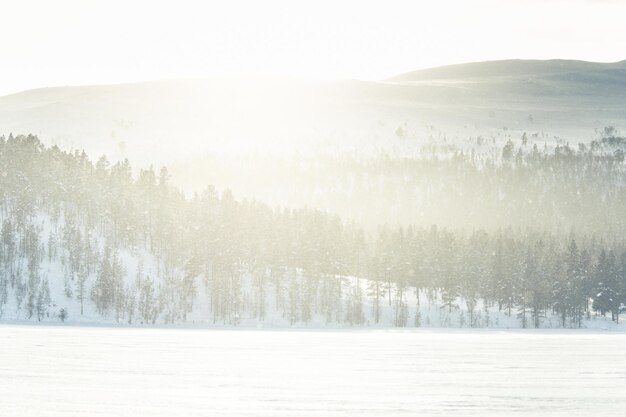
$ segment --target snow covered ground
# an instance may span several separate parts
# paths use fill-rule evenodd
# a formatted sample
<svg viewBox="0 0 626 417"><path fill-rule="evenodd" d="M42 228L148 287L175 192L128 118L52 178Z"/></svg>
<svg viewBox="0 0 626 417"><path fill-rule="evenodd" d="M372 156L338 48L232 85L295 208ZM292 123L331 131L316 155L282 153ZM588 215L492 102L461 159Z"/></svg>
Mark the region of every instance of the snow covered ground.
<svg viewBox="0 0 626 417"><path fill-rule="evenodd" d="M377 330L327 331L140 329L43 325L0 325L0 416L209 416L498 416L560 416L623 415L626 405L626 350L626 334L588 331L548 330L528 331L466 330Z"/></svg>

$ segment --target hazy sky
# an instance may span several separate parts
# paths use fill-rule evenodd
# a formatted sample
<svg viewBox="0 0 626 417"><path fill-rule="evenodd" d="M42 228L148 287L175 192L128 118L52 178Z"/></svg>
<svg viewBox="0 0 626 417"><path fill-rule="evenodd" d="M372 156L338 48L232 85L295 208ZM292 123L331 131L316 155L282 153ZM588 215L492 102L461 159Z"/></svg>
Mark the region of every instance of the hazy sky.
<svg viewBox="0 0 626 417"><path fill-rule="evenodd" d="M218 74L271 76L282 75L311 78L343 78L378 79L419 68L461 62L509 58L569 58L599 61L615 61L626 59L626 1L594 0L522 0L328 1L177 1L0 0L0 95L36 87L75 84L108 83L168 78L199 77Z"/></svg>

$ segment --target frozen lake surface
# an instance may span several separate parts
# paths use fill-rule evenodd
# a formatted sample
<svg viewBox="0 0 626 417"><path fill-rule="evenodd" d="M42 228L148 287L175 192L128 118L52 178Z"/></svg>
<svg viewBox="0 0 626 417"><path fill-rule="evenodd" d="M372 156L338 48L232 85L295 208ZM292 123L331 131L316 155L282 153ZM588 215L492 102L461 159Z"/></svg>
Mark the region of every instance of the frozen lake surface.
<svg viewBox="0 0 626 417"><path fill-rule="evenodd" d="M507 416L561 416L624 415L626 408L626 334L583 331L346 331L194 330L0 325L0 416L169 416Z"/></svg>

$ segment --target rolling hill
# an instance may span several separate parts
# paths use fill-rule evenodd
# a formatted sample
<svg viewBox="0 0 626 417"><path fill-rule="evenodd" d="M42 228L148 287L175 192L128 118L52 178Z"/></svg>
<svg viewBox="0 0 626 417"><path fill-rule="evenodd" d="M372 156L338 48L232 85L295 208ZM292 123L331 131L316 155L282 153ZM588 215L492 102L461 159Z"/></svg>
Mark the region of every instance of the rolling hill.
<svg viewBox="0 0 626 417"><path fill-rule="evenodd" d="M0 131L5 134L31 132L39 135L45 142L84 149L93 154L105 153L114 158L127 156L141 163L168 163L208 153L223 152L240 153L242 149L269 152L315 151L344 149L351 150L391 149L404 152L438 136L462 140L470 136L497 136L504 130L516 135L524 131L541 132L548 138L560 137L572 142L591 138L595 129L609 125L626 126L626 61L608 64L561 60L541 61L509 60L456 65L416 71L379 82L345 80L334 81L201 79L197 80L163 81L116 85L46 88L0 97Z"/></svg>

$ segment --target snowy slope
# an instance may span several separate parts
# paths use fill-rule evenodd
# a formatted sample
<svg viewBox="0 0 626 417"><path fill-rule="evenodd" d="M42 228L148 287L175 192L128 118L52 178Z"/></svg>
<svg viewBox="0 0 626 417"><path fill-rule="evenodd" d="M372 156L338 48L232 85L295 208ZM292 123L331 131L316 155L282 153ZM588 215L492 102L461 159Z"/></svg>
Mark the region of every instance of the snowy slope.
<svg viewBox="0 0 626 417"><path fill-rule="evenodd" d="M479 301L473 312L472 325L464 300L459 298L450 306L444 304L440 297L428 297L425 292L420 292L418 307L415 287L409 287L403 290L402 302L406 307L406 318L398 320L398 314L402 314L398 305L397 286L382 287L379 322L375 318L374 300L370 290L375 284L367 280L350 277L336 277L341 283L342 301L342 316L355 306L355 294L362 296L362 318L353 322L335 315L330 318L315 307L310 319L305 321L300 318L290 318L289 289L295 279L304 287L302 275L287 277L268 286L264 306L265 314L261 318L254 312L257 308L251 300L258 298L258 291L251 276L244 274L240 275L242 307L235 317L215 319L211 312L209 289L200 277L196 278L197 291L192 310L182 319L169 321L162 311L153 322L144 322L135 307L132 318L127 310L118 318L113 310L104 314L98 311L92 297L88 295L83 305L83 314L78 294L78 280L68 280L67 260L62 253L56 260L52 260L46 255L41 265L40 273L42 281L49 283L50 299L45 306L45 312L39 321L36 314L29 317L25 299L18 305L17 287L8 289L8 302L1 308L0 322L11 323L61 322L60 313L62 309L67 313L66 323L81 324L115 324L119 325L148 326L166 324L180 326L205 327L238 326L258 328L324 328L371 327L378 328L403 327L450 328L521 328L521 321L514 310L510 316L493 306L486 307ZM124 284L136 293L138 274L151 277L157 286L163 285L163 271L154 257L144 250L131 250L121 248L116 251L122 264ZM33 221L37 226L42 248L48 248L50 237L62 230L63 222L55 222L47 215L41 214ZM608 318L591 316L583 320L582 327L601 329L622 329L623 325L617 325ZM547 315L541 322L541 328L562 328L558 317ZM89 275L85 285L89 295L96 283L96 271ZM104 251L104 240L98 236L92 236L100 251ZM577 327L569 322L565 327ZM25 260L20 267L27 269Z"/></svg>

